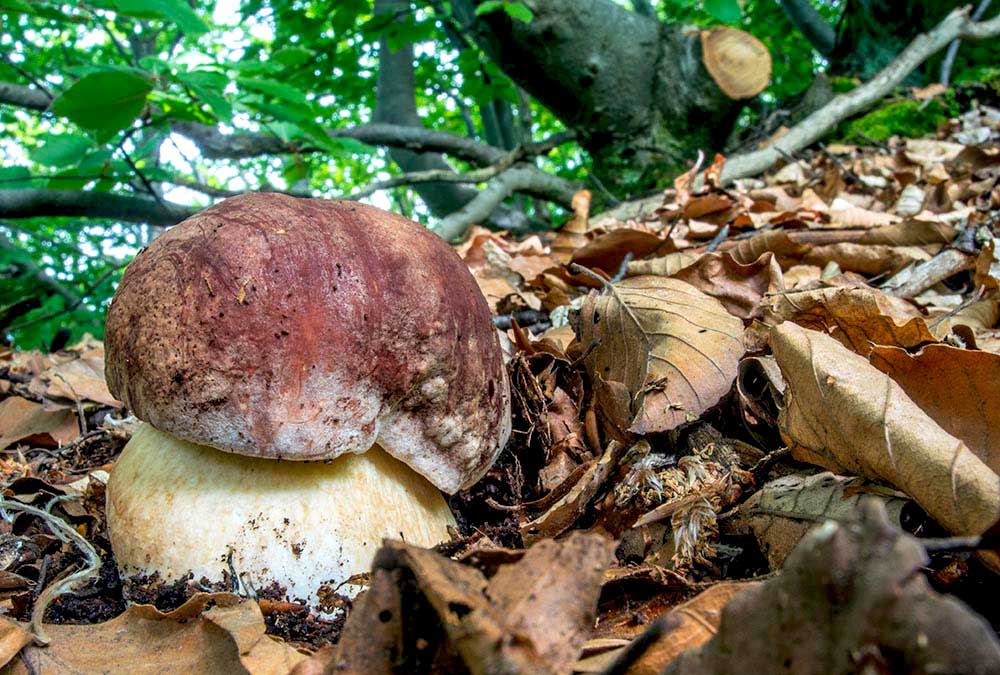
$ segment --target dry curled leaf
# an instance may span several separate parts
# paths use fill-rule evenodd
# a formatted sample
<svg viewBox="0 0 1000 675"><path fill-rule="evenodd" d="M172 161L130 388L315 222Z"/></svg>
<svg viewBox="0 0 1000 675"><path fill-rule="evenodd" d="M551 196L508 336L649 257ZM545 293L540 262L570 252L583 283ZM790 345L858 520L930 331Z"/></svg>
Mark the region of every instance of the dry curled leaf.
<svg viewBox="0 0 1000 675"><path fill-rule="evenodd" d="M786 322L771 330L771 348L787 383L786 406L780 417L781 430L797 458L839 473L845 472L886 481L908 494L943 526L955 534L979 534L992 526L1000 512L1000 478L959 439L947 432L905 394L900 386L865 360L829 336Z"/></svg>
<svg viewBox="0 0 1000 675"><path fill-rule="evenodd" d="M919 312L907 302L867 287L849 287L845 288L825 288L792 292L771 296L769 300L768 319L771 323L790 321L810 329L826 333L857 353L867 356L873 344L890 345L910 348L936 341Z"/></svg>
<svg viewBox="0 0 1000 675"><path fill-rule="evenodd" d="M903 510L910 502L903 494L869 484L856 485L858 480L824 472L808 476L793 474L776 479L766 484L739 507L738 520L752 531L772 570L779 569L788 555L812 527L827 520L842 522L857 522L860 514L859 503L864 498L881 500L893 525L898 527Z"/></svg>
<svg viewBox="0 0 1000 675"><path fill-rule="evenodd" d="M569 675L594 622L602 578L613 557L614 543L598 535L575 533L558 542L548 540L536 544L514 562L500 565L487 578L482 571L449 559L437 553L398 542L385 542L375 557L372 586L349 617L338 650L315 658L312 672L340 673L431 672L467 672L473 675L531 675L538 673Z"/></svg>
<svg viewBox="0 0 1000 675"><path fill-rule="evenodd" d="M306 657L296 650L265 635L264 618L257 603L229 594L198 593L173 612L163 613L148 605L135 605L119 616L105 623L88 625L46 625L52 643L43 648L29 646L17 653L19 639L18 624L3 619L5 673L20 674L102 673L136 675L167 673L245 673L249 675L284 675Z"/></svg>
<svg viewBox="0 0 1000 675"><path fill-rule="evenodd" d="M1000 643L989 624L956 599L933 592L921 571L928 558L917 540L892 527L879 503L865 502L860 524L839 524L832 520L812 531L788 558L782 573L738 595L725 606L716 636L699 648L685 651L663 671L664 675L727 675L731 673L795 673L799 675L824 675L830 673L876 672L994 674L1000 659ZM869 669L859 668L862 656Z"/></svg>
<svg viewBox="0 0 1000 675"><path fill-rule="evenodd" d="M729 390L735 377L738 363L744 352L742 321L728 313L720 302L683 281L653 276L628 278L589 295L581 308L578 338L584 349L589 351L585 363L596 384L595 389L600 407L612 431L642 434L666 431L696 419L720 400Z"/></svg>
<svg viewBox="0 0 1000 675"><path fill-rule="evenodd" d="M1000 355L982 351L965 350L942 344L931 344L912 354L898 347L874 346L869 358L874 366L891 377L922 410L950 434L963 441L970 450L995 472L1000 473L1000 421Z"/></svg>

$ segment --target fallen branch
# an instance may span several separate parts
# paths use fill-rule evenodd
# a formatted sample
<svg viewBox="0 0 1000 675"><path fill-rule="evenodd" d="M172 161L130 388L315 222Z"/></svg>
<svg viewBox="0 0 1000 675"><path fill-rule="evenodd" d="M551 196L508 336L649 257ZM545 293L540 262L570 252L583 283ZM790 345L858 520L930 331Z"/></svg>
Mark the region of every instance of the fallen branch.
<svg viewBox="0 0 1000 675"><path fill-rule="evenodd" d="M378 191L400 186L431 182L467 183L471 184L485 182L508 169L516 163L529 157L547 153L550 149L574 139L575 135L569 132L560 132L543 141L519 146L502 156L496 163L481 169L460 173L445 169L408 172L382 181L373 182L342 198L353 200L361 199Z"/></svg>
<svg viewBox="0 0 1000 675"><path fill-rule="evenodd" d="M913 268L905 268L888 280L881 289L887 294L903 298L912 298L941 281L963 271L974 269L976 262L976 257L954 248L949 248L940 252L931 258Z"/></svg>

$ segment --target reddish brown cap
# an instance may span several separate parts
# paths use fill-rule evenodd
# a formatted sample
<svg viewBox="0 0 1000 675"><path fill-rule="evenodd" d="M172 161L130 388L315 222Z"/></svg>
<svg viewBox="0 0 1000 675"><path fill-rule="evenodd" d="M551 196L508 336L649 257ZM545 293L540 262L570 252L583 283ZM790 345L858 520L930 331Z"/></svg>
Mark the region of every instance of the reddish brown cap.
<svg viewBox="0 0 1000 675"><path fill-rule="evenodd" d="M255 193L228 199L190 218L161 235L130 264L111 304L106 323L107 380L112 393L140 418L181 439L245 455L301 460L329 459L348 452L366 452L375 442L449 493L474 483L489 468L510 434L509 389L491 313L467 267L444 241L409 219L356 202L298 199L284 195Z"/></svg>

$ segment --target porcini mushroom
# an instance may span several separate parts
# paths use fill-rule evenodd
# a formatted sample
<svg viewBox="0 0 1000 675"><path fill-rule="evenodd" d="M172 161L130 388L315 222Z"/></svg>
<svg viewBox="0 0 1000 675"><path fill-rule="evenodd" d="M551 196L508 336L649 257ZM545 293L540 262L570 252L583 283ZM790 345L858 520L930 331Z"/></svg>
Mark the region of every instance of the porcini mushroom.
<svg viewBox="0 0 1000 675"><path fill-rule="evenodd" d="M445 242L412 221L360 203L292 198L275 194L248 194L221 202L167 231L136 257L124 275L108 313L106 331L107 379L111 391L145 423L124 449L108 483L108 525L112 546L123 576L154 575L167 582L187 576L219 582L231 568L258 589L278 582L290 597L315 605L324 584L332 588L368 568L382 537L396 537L424 546L446 541L453 517L439 489L450 493L476 482L495 460L510 432L509 389L488 307L466 266Z"/></svg>

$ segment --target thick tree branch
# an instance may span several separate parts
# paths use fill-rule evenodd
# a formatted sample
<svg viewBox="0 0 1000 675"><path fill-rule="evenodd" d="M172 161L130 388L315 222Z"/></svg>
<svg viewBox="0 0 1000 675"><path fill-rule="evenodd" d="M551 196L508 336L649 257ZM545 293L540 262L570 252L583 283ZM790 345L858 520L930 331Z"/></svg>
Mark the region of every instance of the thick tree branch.
<svg viewBox="0 0 1000 675"><path fill-rule="evenodd" d="M39 89L23 85L6 82L0 82L0 103L3 103L34 110L43 111L47 109L52 100L47 93Z"/></svg>
<svg viewBox="0 0 1000 675"><path fill-rule="evenodd" d="M945 56L941 63L939 83L948 86L951 76L951 72L961 44L961 39L957 38L950 43ZM972 15L972 21L979 21L988 9L992 0L981 0Z"/></svg>
<svg viewBox="0 0 1000 675"><path fill-rule="evenodd" d="M779 0L780 5L791 22L813 47L819 53L825 56L831 54L836 46L836 31L811 4L808 0Z"/></svg>
<svg viewBox="0 0 1000 675"><path fill-rule="evenodd" d="M48 216L72 216L104 218L129 222L138 222L165 226L174 224L196 213L198 209L170 203L162 205L151 199L102 192L34 189L0 189L0 217L13 218L26 218Z"/></svg>

